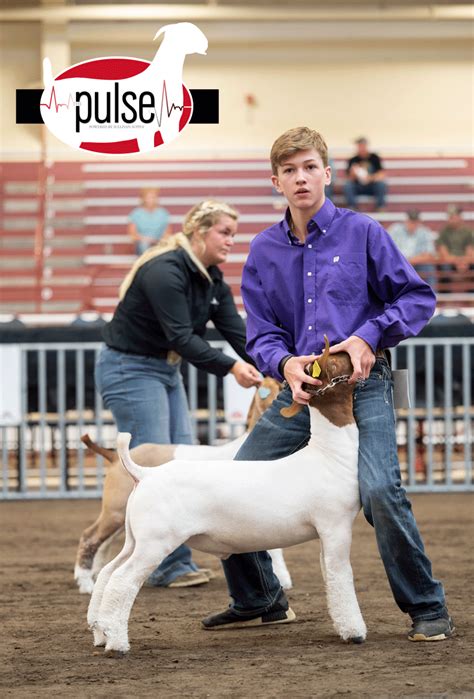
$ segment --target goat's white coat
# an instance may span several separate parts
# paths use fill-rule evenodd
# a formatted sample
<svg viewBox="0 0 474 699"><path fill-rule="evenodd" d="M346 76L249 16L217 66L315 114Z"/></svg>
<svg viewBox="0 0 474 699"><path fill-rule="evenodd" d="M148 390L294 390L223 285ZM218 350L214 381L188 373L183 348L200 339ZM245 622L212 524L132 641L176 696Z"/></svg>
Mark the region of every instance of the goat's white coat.
<svg viewBox="0 0 474 699"><path fill-rule="evenodd" d="M110 551L114 542L123 529L122 511L112 511L113 520L109 512L108 531L112 532L110 536L103 541L93 558L92 565L81 564L81 556L78 556L74 570L74 576L81 594L91 594L94 587L94 582L99 572L110 559ZM198 445L176 445L173 456L174 464L177 460L206 461L215 461L232 460L248 437L248 431L237 438L223 445L216 446ZM282 551L277 549L269 551L272 558L274 570L282 586L286 590L291 589L292 585L291 577L285 563ZM136 456L137 460L146 458L146 463L158 465L163 464L163 445L155 444L145 444L135 448L132 452L140 453L141 457ZM94 545L93 537L87 537L83 540L85 533L81 539L80 549L85 547L89 549ZM169 444L165 448L169 450ZM238 464L234 467L238 470Z"/></svg>
<svg viewBox="0 0 474 699"><path fill-rule="evenodd" d="M102 570L98 577L89 606L88 621L93 630L95 645L106 644L106 651L127 652L128 648L128 618L137 593L149 574L160 561L184 541L195 548L224 558L232 554L294 545L317 537L321 539L321 559L329 610L336 630L343 639L365 639L366 629L355 594L350 558L351 528L360 506L357 465L358 451L358 432L355 422L338 428L312 406L311 412L311 440L306 448L286 458L275 461L240 461L237 469L233 461L200 462L184 460L175 461L155 469L145 469L133 463L128 452L129 433L118 434L118 451L125 466L137 483L127 505L125 545L121 553Z"/></svg>

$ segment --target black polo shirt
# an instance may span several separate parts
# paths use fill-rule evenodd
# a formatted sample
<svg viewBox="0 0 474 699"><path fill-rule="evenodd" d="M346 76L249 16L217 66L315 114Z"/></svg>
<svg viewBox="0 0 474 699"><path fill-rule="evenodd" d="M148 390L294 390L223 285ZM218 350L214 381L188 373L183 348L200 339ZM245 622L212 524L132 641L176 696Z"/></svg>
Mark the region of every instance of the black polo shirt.
<svg viewBox="0 0 474 699"><path fill-rule="evenodd" d="M383 170L383 165L381 160L379 156L375 153L369 153L366 157L362 157L358 155L354 156L348 161L346 171L348 173L353 164L359 165L365 168L369 174L374 174L379 171Z"/></svg>
<svg viewBox="0 0 474 699"><path fill-rule="evenodd" d="M245 352L246 335L244 323L237 310L229 286L224 282L222 273L217 266L208 267L208 271L213 283L209 283L183 249L178 249L163 254L147 262L138 271L124 298L116 308L113 318L103 329L103 336L107 345L122 352L162 358L167 350L173 350L198 368L220 376L227 374L236 360L209 345L203 338L209 319L242 359L255 364Z"/></svg>

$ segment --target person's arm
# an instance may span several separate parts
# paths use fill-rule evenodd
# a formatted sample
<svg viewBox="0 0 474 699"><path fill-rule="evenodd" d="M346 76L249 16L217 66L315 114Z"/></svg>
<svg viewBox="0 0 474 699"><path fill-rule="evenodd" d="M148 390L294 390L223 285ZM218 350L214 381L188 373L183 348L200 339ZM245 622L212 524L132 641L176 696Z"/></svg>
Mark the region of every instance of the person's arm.
<svg viewBox="0 0 474 699"><path fill-rule="evenodd" d="M357 165L355 161L355 160L354 156L353 158L349 159L346 169L346 175L348 179L353 180L357 180Z"/></svg>
<svg viewBox="0 0 474 699"><path fill-rule="evenodd" d="M250 252L243 269L241 290L247 315L247 351L254 360L257 366L264 375L269 375L279 380L283 378L279 369L279 364L284 357L295 354L295 350L292 337L287 331L282 328L267 298L263 287L261 284L251 245Z"/></svg>
<svg viewBox="0 0 474 699"><path fill-rule="evenodd" d="M173 229L171 224L168 224L163 234L160 239L160 242L164 241L171 237L173 234Z"/></svg>
<svg viewBox="0 0 474 699"><path fill-rule="evenodd" d="M304 369L306 365L316 359L316 355L302 356L295 356L294 344L291 335L281 327L271 307L259 278L258 269L251 250L244 267L242 279L242 294L247 314L247 351L252 356L261 372L266 375L272 376L278 380L286 379L292 391L294 401L304 404L308 404L311 395L302 390L302 383L309 383L317 386L321 385L321 381L305 374Z"/></svg>
<svg viewBox="0 0 474 699"><path fill-rule="evenodd" d="M128 234L132 241L135 243L139 241L156 242L154 238L148 237L150 236L141 235L138 231L136 224L132 222L129 222L128 227Z"/></svg>
<svg viewBox="0 0 474 699"><path fill-rule="evenodd" d="M246 331L244 321L237 311L230 287L222 280L216 282L216 292L215 297L218 303L211 306L211 319L217 329L241 358L243 361L235 364L230 371L241 385L248 387L262 381L258 370L254 367L254 363L250 356L246 353Z"/></svg>
<svg viewBox="0 0 474 699"><path fill-rule="evenodd" d="M436 297L430 286L423 281L403 255L399 251L387 232L374 221L369 224L367 243L367 254L368 284L370 291L385 303L385 309L380 315L367 321L352 333L366 342L374 352L379 348L394 347L406 338L417 335L423 328L432 316L436 306Z"/></svg>
<svg viewBox="0 0 474 699"><path fill-rule="evenodd" d="M453 258L446 243L446 235L443 230L438 238L437 245L437 251L439 259L443 262L450 262Z"/></svg>
<svg viewBox="0 0 474 699"><path fill-rule="evenodd" d="M369 176L368 181L371 182L381 181L385 179L385 171L383 168L382 162L380 158L377 154L373 154L374 172Z"/></svg>
<svg viewBox="0 0 474 699"><path fill-rule="evenodd" d="M128 225L128 234L131 239L134 243L138 242L141 238L141 237L138 232L138 230L134 222L129 222Z"/></svg>
<svg viewBox="0 0 474 699"><path fill-rule="evenodd" d="M163 263L159 267L159 272L152 266L143 271L141 278L143 290L162 328L170 348L174 350L185 359L198 368L218 376L225 376L235 364L235 358L230 357L213 347L205 340L194 332L187 301L187 286L190 280L173 261L161 258Z"/></svg>
<svg viewBox="0 0 474 699"><path fill-rule="evenodd" d="M425 253L419 254L408 259L412 265L428 263L432 263L436 262L436 256L432 253Z"/></svg>

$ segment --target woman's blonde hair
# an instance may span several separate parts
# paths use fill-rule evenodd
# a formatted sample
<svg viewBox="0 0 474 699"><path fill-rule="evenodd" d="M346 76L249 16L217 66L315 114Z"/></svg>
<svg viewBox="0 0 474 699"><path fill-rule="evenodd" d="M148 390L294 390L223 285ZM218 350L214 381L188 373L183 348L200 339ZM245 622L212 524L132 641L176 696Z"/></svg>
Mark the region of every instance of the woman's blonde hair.
<svg viewBox="0 0 474 699"><path fill-rule="evenodd" d="M238 220L238 213L227 204L213 200L206 200L194 206L185 216L183 223L183 231L172 236L165 241L160 242L147 250L137 259L120 286L119 299L122 300L132 283L138 270L146 263L156 257L179 248L183 248L206 279L212 284L210 275L191 247L190 239L195 232L202 236L225 215L235 220Z"/></svg>

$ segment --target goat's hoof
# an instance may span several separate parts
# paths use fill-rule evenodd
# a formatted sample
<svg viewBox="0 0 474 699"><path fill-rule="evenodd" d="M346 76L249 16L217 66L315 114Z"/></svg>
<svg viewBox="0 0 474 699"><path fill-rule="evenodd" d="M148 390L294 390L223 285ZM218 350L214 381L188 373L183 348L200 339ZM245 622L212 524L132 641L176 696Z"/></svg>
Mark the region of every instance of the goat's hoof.
<svg viewBox="0 0 474 699"><path fill-rule="evenodd" d="M353 636L355 637L350 637L348 640L348 642L355 644L361 644L365 642L365 638L362 636Z"/></svg>
<svg viewBox="0 0 474 699"><path fill-rule="evenodd" d="M104 655L105 657L115 659L121 659L125 657L126 653L125 651L116 650L114 649L107 649L109 650L105 650Z"/></svg>
<svg viewBox="0 0 474 699"><path fill-rule="evenodd" d="M101 647L106 645L106 641L107 641L106 637L103 631L96 626L95 625L92 629L93 635L93 643L95 647Z"/></svg>

